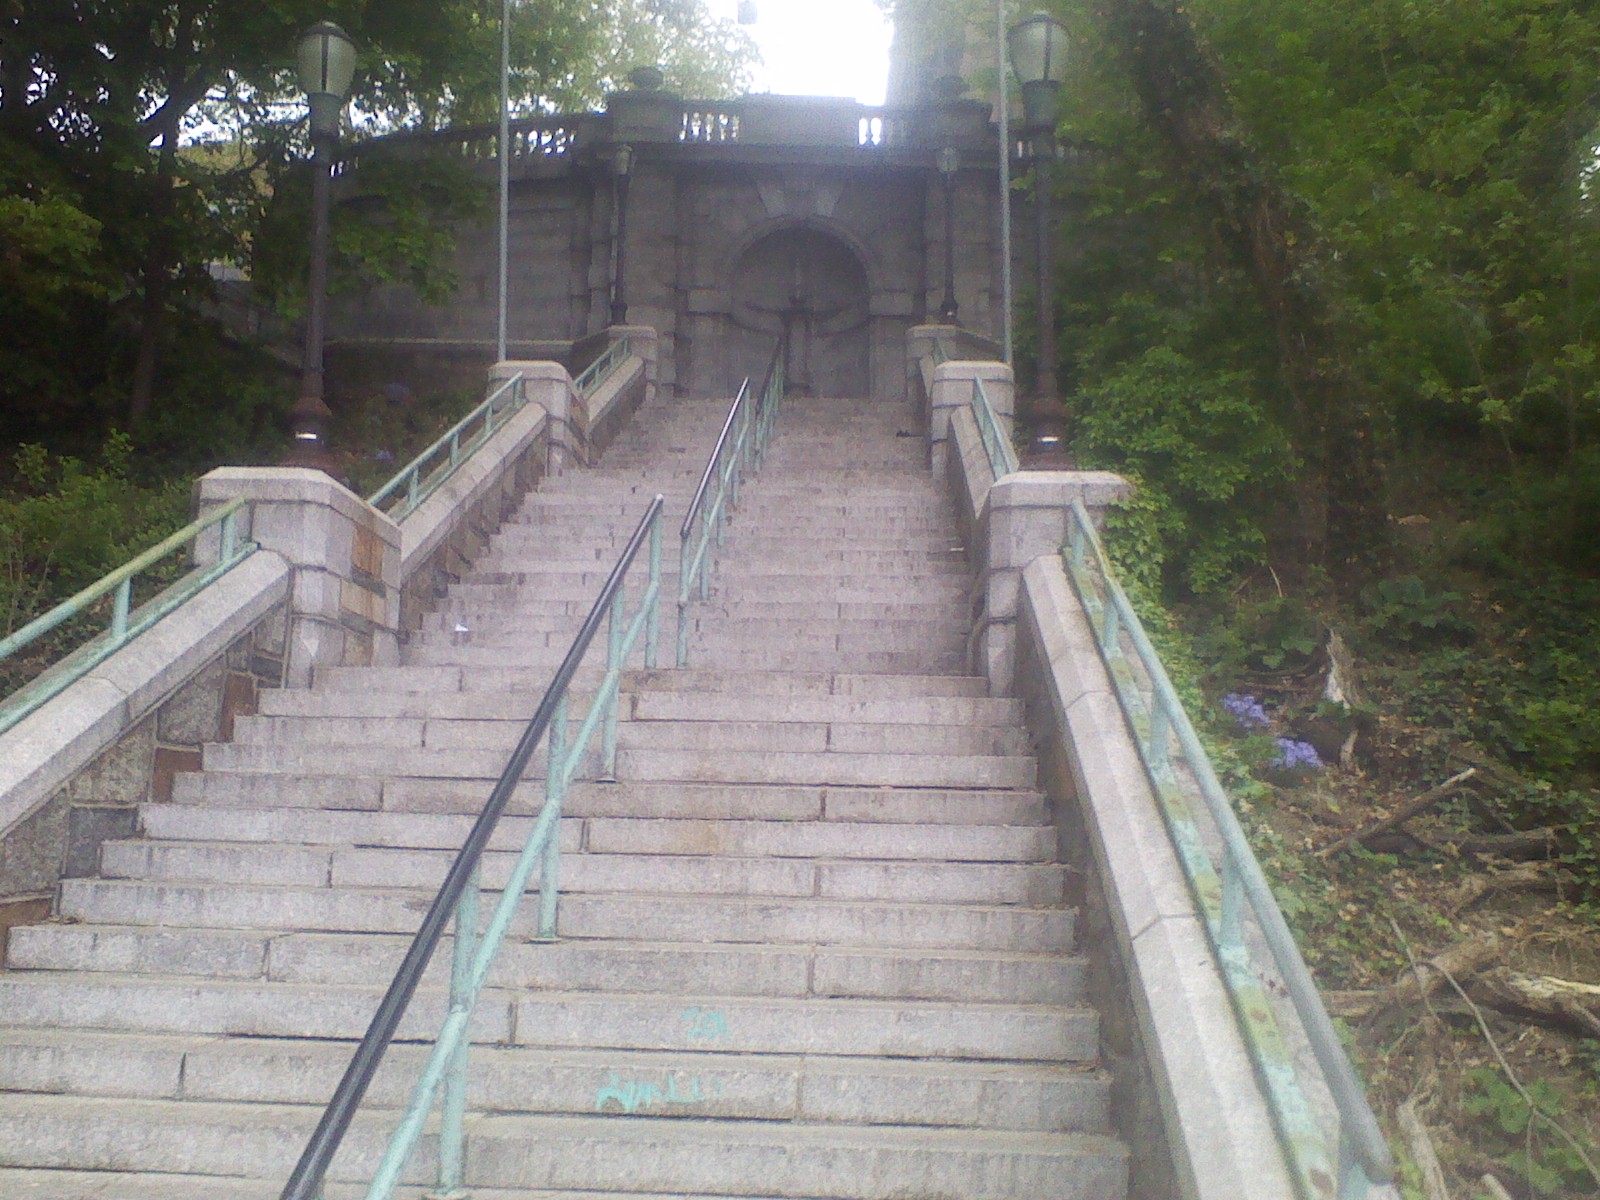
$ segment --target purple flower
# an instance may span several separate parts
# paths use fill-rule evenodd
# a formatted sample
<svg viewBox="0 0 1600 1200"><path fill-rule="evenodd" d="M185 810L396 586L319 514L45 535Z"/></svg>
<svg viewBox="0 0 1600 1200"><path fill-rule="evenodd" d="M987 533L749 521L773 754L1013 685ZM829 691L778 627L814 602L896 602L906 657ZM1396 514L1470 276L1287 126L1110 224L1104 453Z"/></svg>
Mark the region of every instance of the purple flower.
<svg viewBox="0 0 1600 1200"><path fill-rule="evenodd" d="M1286 737L1278 737L1276 741L1278 748L1278 755L1271 760L1270 767L1279 770L1293 771L1303 768L1310 770L1320 769L1324 764L1314 746L1308 742Z"/></svg>
<svg viewBox="0 0 1600 1200"><path fill-rule="evenodd" d="M1230 693L1222 698L1222 705L1235 719L1238 725L1245 730L1266 728L1271 722L1261 703L1254 697L1248 694Z"/></svg>

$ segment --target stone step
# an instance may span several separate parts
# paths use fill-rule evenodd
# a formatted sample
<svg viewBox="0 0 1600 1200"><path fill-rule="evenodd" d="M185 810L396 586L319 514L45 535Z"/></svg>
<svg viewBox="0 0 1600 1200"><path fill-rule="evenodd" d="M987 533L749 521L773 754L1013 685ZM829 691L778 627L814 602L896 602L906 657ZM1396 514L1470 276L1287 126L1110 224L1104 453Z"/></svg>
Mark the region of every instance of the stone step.
<svg viewBox="0 0 1600 1200"><path fill-rule="evenodd" d="M718 854L736 857L826 858L943 863L980 862L1047 862L1053 860L1056 839L1054 826L875 824L849 821L711 820L563 816L559 824L562 852L676 855ZM464 841L474 819L470 815L352 811L306 811L289 808L207 810L188 806L149 804L139 810L147 839L239 844L454 850ZM519 851L534 826L531 816L504 816L488 843L491 850Z"/></svg>
<svg viewBox="0 0 1600 1200"><path fill-rule="evenodd" d="M473 1041L557 1048L772 1054L818 1054L871 1057L1091 1062L1098 1053L1097 1018L1092 1010L1068 1006L700 995L687 991L666 995L541 991L533 996L491 987L481 993L471 1024ZM258 980L164 979L148 976L27 971L0 973L0 1010L10 1026L267 1037L360 1038L381 998L382 986L285 983ZM448 991L419 988L396 1034L401 1041L432 1038L448 1011Z"/></svg>
<svg viewBox="0 0 1600 1200"><path fill-rule="evenodd" d="M1109 1082L1102 1072L1079 1066L773 1055L731 1061L728 1055L539 1049L481 1045L473 1050L467 1095L469 1110L539 1114L590 1114L872 1124L1013 1130L1106 1132ZM86 1033L0 1028L0 1091L213 1102L321 1105L330 1097L351 1054L350 1042L303 1039L204 1038L170 1035ZM363 1101L369 1111L403 1107L428 1055L427 1046L397 1044L389 1050Z"/></svg>
<svg viewBox="0 0 1600 1200"><path fill-rule="evenodd" d="M822 820L965 825L1039 825L1049 819L1042 797L1034 792L1014 791L716 784L669 781L630 781L619 783L575 782L563 810L571 817L611 816L716 819L732 817L766 820ZM308 776L213 772L181 774L175 779L174 804L228 808L322 808L415 813L477 813L487 799L489 788L479 781ZM542 781L528 781L514 791L507 813L522 815L537 811L545 801Z"/></svg>
<svg viewBox="0 0 1600 1200"><path fill-rule="evenodd" d="M1033 788L1036 767L1031 757L881 753L635 748L622 747L617 754L616 775L620 779L958 788ZM202 757L204 770L302 775L312 774L496 780L507 763L505 753L488 750L389 749L384 747L280 744L262 745L223 743L206 745ZM591 746L584 761L591 778L597 769L598 749ZM541 777L545 757L536 753L526 777Z"/></svg>
<svg viewBox="0 0 1600 1200"><path fill-rule="evenodd" d="M1084 960L1074 955L931 950L612 941L550 941L507 939L489 978L496 987L581 992L669 994L676 990L720 995L1074 1005L1084 1001ZM6 961L12 971L64 971L370 986L391 978L412 939L404 934L301 932L48 923L15 929ZM424 976L424 986L447 989L451 939L447 935Z"/></svg>
<svg viewBox="0 0 1600 1200"><path fill-rule="evenodd" d="M556 933L563 938L722 942L1041 953L1071 950L1074 922L1069 909L792 898L779 903L759 897L655 896L576 893L562 896ZM61 882L58 910L64 918L96 923L248 929L411 933L432 898L416 890L163 883L69 878ZM518 936L532 936L537 921L526 902L511 925Z"/></svg>
<svg viewBox="0 0 1600 1200"><path fill-rule="evenodd" d="M987 682L980 676L961 675L939 676L833 671L796 672L700 668L663 667L653 670L632 667L623 678L625 691L682 692L715 692L748 696L843 695L864 698L915 696L987 696ZM550 683L550 672L529 667L468 670L456 665L381 667L324 667L317 669L315 692L348 691L437 695L450 693L543 691Z"/></svg>
<svg viewBox="0 0 1600 1200"><path fill-rule="evenodd" d="M862 724L931 724L997 728L1021 728L1023 702L1009 697L916 695L900 696L729 694L714 690L633 689L631 679L625 680L620 711L624 720L852 722ZM478 693L429 694L408 692L272 689L259 692L256 711L263 717L398 719L450 721L495 720L526 720L536 705L526 698ZM574 694L572 703L580 712L592 700L587 694Z"/></svg>
<svg viewBox="0 0 1600 1200"><path fill-rule="evenodd" d="M738 749L810 752L1024 755L1030 752L1025 732L1016 726L850 721L675 719L668 714L642 719L635 713L618 720L618 746L629 749ZM335 745L371 747L492 750L509 754L527 726L524 719L436 719L385 717L301 717L259 716L235 718L235 745Z"/></svg>
<svg viewBox="0 0 1600 1200"><path fill-rule="evenodd" d="M923 863L743 856L737 853L695 854L665 850L657 853L563 852L559 880L564 893L601 892L709 895L820 896L843 899L896 899L914 902L1050 905L1064 902L1064 866L1038 863ZM235 882L270 885L437 888L443 881L454 852L306 846L136 840L102 845L101 877L174 882ZM483 862L483 885L498 889L507 885L516 855L508 852L488 853ZM850 828L823 824L820 829Z"/></svg>
<svg viewBox="0 0 1600 1200"><path fill-rule="evenodd" d="M691 596L691 611L697 621L713 619L748 619L797 623L845 621L950 622L964 631L971 625L965 616L965 607L947 597L918 595L903 601L851 602L799 599L734 600L729 596L703 601ZM454 631L456 624L467 623L469 630L514 630L524 627L576 631L589 607L577 601L523 599L513 606L453 600L422 618L421 631ZM662 619L671 620L677 597L671 595L665 602Z"/></svg>
<svg viewBox="0 0 1600 1200"><path fill-rule="evenodd" d="M708 640L698 652L691 641L690 661L710 662L730 670L818 672L833 670L863 673L922 674L950 674L964 669L965 652L952 643L941 647L898 650L801 648L791 649L778 646L721 645L710 632L696 636ZM423 644L403 647L402 662L412 666L455 665L474 670L492 668L510 662L536 669L547 663L547 675L552 675L563 654L563 649L525 649L487 645L438 646ZM604 670L603 652L586 659L576 678L596 685ZM663 633L661 661L672 654L671 629Z"/></svg>
<svg viewBox="0 0 1600 1200"><path fill-rule="evenodd" d="M794 1198L825 1196L839 1200L899 1200L913 1196L961 1196L965 1200L1118 1200L1126 1194L1126 1149L1103 1135L665 1119L631 1120L602 1116L472 1116L467 1120L469 1185L515 1187L534 1179L546 1188L652 1195L683 1193ZM0 1165L284 1178L318 1115L310 1106L15 1096L0 1098ZM335 1181L363 1180L375 1165L392 1121L379 1116L358 1118L331 1173ZM405 1182L425 1185L435 1167L426 1149L406 1167Z"/></svg>

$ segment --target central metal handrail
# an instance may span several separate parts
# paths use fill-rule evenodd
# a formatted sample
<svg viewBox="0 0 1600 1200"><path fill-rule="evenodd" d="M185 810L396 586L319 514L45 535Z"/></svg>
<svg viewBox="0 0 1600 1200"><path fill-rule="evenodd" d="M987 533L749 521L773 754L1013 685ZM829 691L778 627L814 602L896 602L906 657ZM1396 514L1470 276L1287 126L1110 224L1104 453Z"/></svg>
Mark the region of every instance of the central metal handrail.
<svg viewBox="0 0 1600 1200"><path fill-rule="evenodd" d="M497 952L536 866L542 866L539 882L539 936L555 935L560 841L557 833L565 792L596 729L602 727L605 773L614 773L616 750L616 702L623 666L642 632L647 668L656 664L661 566L663 496L654 497L584 621L449 870L332 1097L281 1194L281 1200L319 1200L324 1177L385 1054L452 915L456 924L449 1010L431 1054L366 1196L379 1200L390 1197L441 1088L445 1089L439 1136L439 1195L455 1195L463 1183L465 1080L470 1018ZM546 798L486 929L479 934L479 864L485 849L534 752L549 730ZM609 614L607 671L576 735L568 739L568 689L598 629ZM626 625L624 578L648 540L650 578L632 622Z"/></svg>
<svg viewBox="0 0 1600 1200"><path fill-rule="evenodd" d="M726 417L680 527L680 547L677 650L676 661L679 668L687 665L689 605L697 589L702 602L709 596L711 547L722 543L726 512L736 500L745 465L759 469L785 388L784 362L787 342L781 335L775 346L753 413L749 402L750 382L748 376L741 384ZM697 521L700 533L690 548Z"/></svg>
<svg viewBox="0 0 1600 1200"><path fill-rule="evenodd" d="M1396 1178L1390 1150L1269 885L1180 700L1131 603L1116 580L1082 499L1072 502L1065 566L1087 617L1219 962L1241 1032L1266 1088L1279 1135L1293 1166L1298 1189L1304 1200L1356 1200ZM1312 1114L1263 980L1265 975L1246 929L1246 908L1288 996L1339 1115L1337 1166ZM1198 791L1210 820L1213 852L1191 810L1188 795ZM1143 688L1134 675L1135 664L1144 676ZM1123 651L1124 636L1134 653ZM1175 757L1186 767L1180 776Z"/></svg>

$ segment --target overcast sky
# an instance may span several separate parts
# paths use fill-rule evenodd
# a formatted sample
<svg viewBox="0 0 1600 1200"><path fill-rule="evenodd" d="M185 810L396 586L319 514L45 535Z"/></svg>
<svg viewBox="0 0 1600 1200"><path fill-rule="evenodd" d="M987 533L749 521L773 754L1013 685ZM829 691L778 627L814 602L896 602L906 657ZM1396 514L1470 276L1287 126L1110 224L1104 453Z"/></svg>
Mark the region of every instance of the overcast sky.
<svg viewBox="0 0 1600 1200"><path fill-rule="evenodd" d="M874 0L755 0L758 21L747 28L761 51L764 62L755 69L752 91L785 94L845 96L870 105L884 102L891 28ZM737 0L714 0L714 12L734 16Z"/></svg>

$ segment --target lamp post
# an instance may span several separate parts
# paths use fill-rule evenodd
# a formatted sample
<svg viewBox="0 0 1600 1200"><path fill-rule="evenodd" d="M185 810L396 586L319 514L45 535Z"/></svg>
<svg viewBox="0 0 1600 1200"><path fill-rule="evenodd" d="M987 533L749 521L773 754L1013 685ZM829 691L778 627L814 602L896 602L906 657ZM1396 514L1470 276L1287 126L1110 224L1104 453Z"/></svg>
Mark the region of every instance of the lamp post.
<svg viewBox="0 0 1600 1200"><path fill-rule="evenodd" d="M312 223L306 330L300 392L291 412L292 447L285 464L328 470L332 463L326 444L328 422L332 415L324 400L323 371L331 169L342 110L353 74L356 53L353 41L336 25L323 21L307 30L297 44L297 77L308 95L312 144Z"/></svg>
<svg viewBox="0 0 1600 1200"><path fill-rule="evenodd" d="M1010 60L1021 87L1024 112L1024 129L1034 172L1037 265L1038 348L1036 395L1041 416L1051 420L1059 416L1056 370L1051 222L1051 171L1056 153L1055 130L1055 103L1065 72L1067 43L1065 27L1047 14L1037 13L1012 27L1007 36Z"/></svg>
<svg viewBox="0 0 1600 1200"><path fill-rule="evenodd" d="M953 213L956 175L960 165L960 156L958 150L950 145L937 151L936 164L943 182L944 216L944 293L939 312L941 321L948 324L957 324L958 307L954 291Z"/></svg>
<svg viewBox="0 0 1600 1200"><path fill-rule="evenodd" d="M617 216L616 223L616 239L615 270L610 309L610 325L617 326L626 324L627 308L625 288L627 201L634 152L628 144L616 146L613 162Z"/></svg>

